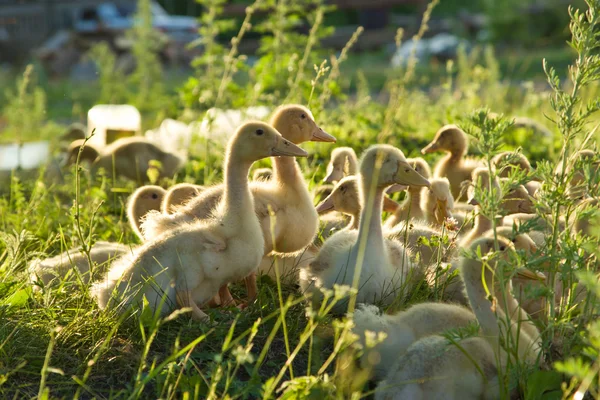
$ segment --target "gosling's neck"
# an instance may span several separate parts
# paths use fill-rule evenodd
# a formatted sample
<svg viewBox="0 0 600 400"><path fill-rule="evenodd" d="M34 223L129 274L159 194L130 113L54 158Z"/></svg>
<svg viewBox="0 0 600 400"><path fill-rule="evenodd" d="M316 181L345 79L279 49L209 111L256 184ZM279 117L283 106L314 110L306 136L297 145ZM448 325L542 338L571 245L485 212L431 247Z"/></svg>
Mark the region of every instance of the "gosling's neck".
<svg viewBox="0 0 600 400"><path fill-rule="evenodd" d="M449 154L448 155L446 159L451 162L458 162L462 160L462 159L466 154L466 148L456 147L458 148L452 148L447 150Z"/></svg>
<svg viewBox="0 0 600 400"><path fill-rule="evenodd" d="M397 222L404 221L408 220L409 218L416 219L422 219L424 216L421 207L421 188L410 188L407 192L407 197L398 209L393 214Z"/></svg>
<svg viewBox="0 0 600 400"><path fill-rule="evenodd" d="M254 205L253 198L248 185L248 175L252 162L242 161L237 160L235 156L235 152L232 152L226 164L224 187L223 206L223 216L237 218L245 214L252 213L254 209Z"/></svg>
<svg viewBox="0 0 600 400"><path fill-rule="evenodd" d="M439 223L438 218L435 212L437 205L437 199L433 195L429 193L423 197L422 202L422 208L425 214L425 218L428 222L433 223Z"/></svg>
<svg viewBox="0 0 600 400"><path fill-rule="evenodd" d="M351 214L350 216L350 220L347 226L347 229L352 230L357 230L359 227L360 216L357 212L356 214Z"/></svg>
<svg viewBox="0 0 600 400"><path fill-rule="evenodd" d="M489 301L486 290L484 288L481 281L482 280L481 273L483 266L480 261L464 259L463 270L461 274L463 279L469 302L482 330L484 338L490 342L494 347L498 345L498 340L500 333L496 315L492 308L493 304Z"/></svg>
<svg viewBox="0 0 600 400"><path fill-rule="evenodd" d="M297 163L295 157L273 157L272 162L273 170L272 181L281 186L289 186L295 183L300 183L304 184L304 180L302 178L301 172ZM285 138L285 131L289 131L289 127L275 119L271 121L272 126L277 130L282 133Z"/></svg>
<svg viewBox="0 0 600 400"><path fill-rule="evenodd" d="M281 183L285 183L289 179L294 179L300 175L299 167L296 161L295 157L272 157L273 165L273 180Z"/></svg>
<svg viewBox="0 0 600 400"><path fill-rule="evenodd" d="M506 319L506 315L511 322L510 329L510 334L513 344L518 343L518 351L520 359L526 359L532 355L535 356L539 350L541 345L540 340L540 334L537 328L525 311L520 306L517 300L512 294L512 288L511 281L507 280L503 290L496 294L495 296L502 310L503 314L499 314ZM503 327L507 324L502 324L501 327Z"/></svg>
<svg viewBox="0 0 600 400"><path fill-rule="evenodd" d="M146 215L152 208L149 207L145 205L135 204L135 205L131 207L130 216L129 215L130 221L130 222L134 224L138 231L141 231L140 220L141 222L142 217Z"/></svg>
<svg viewBox="0 0 600 400"><path fill-rule="evenodd" d="M411 187L408 191L410 211L410 215L414 218L418 219L423 218L423 213L421 207L421 187Z"/></svg>
<svg viewBox="0 0 600 400"><path fill-rule="evenodd" d="M356 246L354 248L352 259L356 260L359 252L364 245L364 259L369 259L371 254L378 256L385 254L385 249L381 223L384 191L385 187L376 187L373 189L368 181L361 179L362 188L361 193L361 201L362 207L359 220L358 235Z"/></svg>
<svg viewBox="0 0 600 400"><path fill-rule="evenodd" d="M299 166L295 158L296 157L272 157L273 169L273 173L272 182L280 186L284 186L288 189L293 187L297 189L308 197L310 197Z"/></svg>
<svg viewBox="0 0 600 400"><path fill-rule="evenodd" d="M492 220L487 217L481 213L481 209L478 209L478 212L474 220L473 232L475 232L479 235L481 235L489 230L493 228Z"/></svg>

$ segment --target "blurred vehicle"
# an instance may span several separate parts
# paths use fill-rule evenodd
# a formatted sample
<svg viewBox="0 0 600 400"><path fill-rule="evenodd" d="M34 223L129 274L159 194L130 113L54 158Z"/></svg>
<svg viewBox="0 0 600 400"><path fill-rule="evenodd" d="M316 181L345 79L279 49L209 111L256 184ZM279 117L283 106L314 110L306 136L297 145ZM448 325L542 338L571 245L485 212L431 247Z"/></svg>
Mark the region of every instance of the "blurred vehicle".
<svg viewBox="0 0 600 400"><path fill-rule="evenodd" d="M8 32L4 27L0 26L0 63L9 60L5 60L3 56L7 55L9 51L10 38Z"/></svg>
<svg viewBox="0 0 600 400"><path fill-rule="evenodd" d="M416 41L412 39L405 41L396 51L392 58L391 62L392 66L396 68L406 66L409 60L413 55L418 63L427 62L434 59L444 64L447 60L456 59L458 50L462 45L467 52L472 47L468 41L452 34L445 33L441 33L429 38L423 38Z"/></svg>
<svg viewBox="0 0 600 400"><path fill-rule="evenodd" d="M135 2L123 5L107 2L92 6L82 7L76 15L74 23L74 29L77 33L85 35L103 35L118 36L134 26L137 6ZM152 22L154 28L167 36L169 40L178 43L188 43L198 38L198 23L194 17L182 16L176 16L168 14L158 3L153 1L151 4Z"/></svg>
<svg viewBox="0 0 600 400"><path fill-rule="evenodd" d="M79 34L119 34L132 27L132 20L122 13L118 6L112 3L103 3L98 5L83 7L76 14L74 25L74 30Z"/></svg>
<svg viewBox="0 0 600 400"><path fill-rule="evenodd" d="M172 40L179 43L188 43L200 37L198 32L199 26L195 17L168 14L157 2L152 2L151 8L153 19L153 26L160 31L168 36Z"/></svg>

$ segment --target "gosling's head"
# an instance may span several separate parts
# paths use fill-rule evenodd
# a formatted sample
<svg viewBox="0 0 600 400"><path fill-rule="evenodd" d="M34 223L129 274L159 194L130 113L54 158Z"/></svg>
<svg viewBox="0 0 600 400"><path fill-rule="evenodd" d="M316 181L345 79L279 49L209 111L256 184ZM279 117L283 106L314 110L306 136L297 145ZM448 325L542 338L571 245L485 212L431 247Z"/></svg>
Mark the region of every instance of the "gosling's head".
<svg viewBox="0 0 600 400"><path fill-rule="evenodd" d="M496 228L496 236L504 238L510 241L516 250L520 250L524 251L527 255L533 254L537 252L537 247L534 242L528 234L524 233L520 233L518 234L514 232L512 227L506 226L500 226ZM494 238L494 231L490 230L483 235L488 238Z"/></svg>
<svg viewBox="0 0 600 400"><path fill-rule="evenodd" d="M84 125L80 123L72 123L61 136L60 139L61 142L68 142L70 143L76 140L82 140L86 138L86 129Z"/></svg>
<svg viewBox="0 0 600 400"><path fill-rule="evenodd" d="M501 206L504 211L509 214L520 213L526 213L528 214L535 213L535 207L533 199L529 194L528 190L522 185L517 186L508 191L504 197L502 201Z"/></svg>
<svg viewBox="0 0 600 400"><path fill-rule="evenodd" d="M79 139L72 142L69 146L67 152L66 164L71 165L76 163L79 155L80 162L87 162L92 163L100 156L100 152L95 146L86 143L84 147L84 139Z"/></svg>
<svg viewBox="0 0 600 400"><path fill-rule="evenodd" d="M578 160L585 161L590 161L595 159L597 154L594 150L588 149L584 149L575 153L574 157Z"/></svg>
<svg viewBox="0 0 600 400"><path fill-rule="evenodd" d="M272 177L272 173L273 173L271 168L259 168L255 170L254 171L252 177L253 181L267 181L271 179Z"/></svg>
<svg viewBox="0 0 600 400"><path fill-rule="evenodd" d="M430 207L437 222L439 224L443 223L446 219L452 217L452 211L454 207L454 199L452 195L449 182L447 178L434 178L430 180L431 185L427 197L427 207Z"/></svg>
<svg viewBox="0 0 600 400"><path fill-rule="evenodd" d="M313 192L314 194L314 199L320 202L322 200L323 200L330 195L333 190L334 186L335 185L327 184L321 184L315 188Z"/></svg>
<svg viewBox="0 0 600 400"><path fill-rule="evenodd" d="M128 216L133 227L137 229L138 233L142 221L144 217L149 211L154 210L160 211L161 205L165 196L166 192L163 188L153 185L147 185L139 188L130 195L127 204Z"/></svg>
<svg viewBox="0 0 600 400"><path fill-rule="evenodd" d="M429 180L431 184L430 191L431 195L438 201L446 201L452 210L453 204L454 200L451 191L449 182L447 178L434 178Z"/></svg>
<svg viewBox="0 0 600 400"><path fill-rule="evenodd" d="M273 127L263 122L251 121L241 125L229 142L227 152L227 158L234 156L239 161L246 163L252 163L261 159L273 156L283 156L306 157L307 152L285 138Z"/></svg>
<svg viewBox="0 0 600 400"><path fill-rule="evenodd" d="M587 183L590 179L586 177L586 173L593 178L597 174L600 163L597 154L594 150L586 149L579 151L573 155L574 160L568 171L573 173L568 183L567 193L571 199L580 199L586 197L588 193Z"/></svg>
<svg viewBox="0 0 600 400"><path fill-rule="evenodd" d="M438 130L433 140L429 145L422 149L422 154L426 154L439 151L443 151L458 155L464 155L468 148L468 141L466 133L456 125L446 125Z"/></svg>
<svg viewBox="0 0 600 400"><path fill-rule="evenodd" d="M414 157L416 158L410 158L407 160L409 163L419 174L427 179L428 179L432 176L431 170L429 165L423 158L419 157Z"/></svg>
<svg viewBox="0 0 600 400"><path fill-rule="evenodd" d="M185 161L180 157L175 154L171 153L164 153L161 162L160 168L161 176L168 177L173 177L182 166Z"/></svg>
<svg viewBox="0 0 600 400"><path fill-rule="evenodd" d="M299 105L286 105L278 108L275 112L271 119L271 125L281 133L285 138L293 143L298 144L309 141L324 142L336 142L335 138L324 131L316 123L310 110L303 106Z"/></svg>
<svg viewBox="0 0 600 400"><path fill-rule="evenodd" d="M584 170L587 168L595 168L597 169L600 164L597 153L593 150L589 149L584 149L576 152L572 157L573 161L567 171L575 170L574 174L573 179L585 179Z"/></svg>
<svg viewBox="0 0 600 400"><path fill-rule="evenodd" d="M327 167L327 175L323 182L332 183L340 181L343 177L357 174L357 167L358 161L354 149L347 147L340 147L333 149L331 155L331 159Z"/></svg>
<svg viewBox="0 0 600 400"><path fill-rule="evenodd" d="M197 185L185 183L181 183L170 187L167 191L164 197L161 208L163 213L171 213L175 212L177 208L183 205L201 193L204 189L204 187Z"/></svg>
<svg viewBox="0 0 600 400"><path fill-rule="evenodd" d="M400 150L390 145L374 145L365 151L361 159L360 168L361 179L369 181L375 180L377 187L382 188L397 184L420 187L425 186L430 187L429 181L418 173L409 163Z"/></svg>
<svg viewBox="0 0 600 400"><path fill-rule="evenodd" d="M463 281L474 283L481 285L483 271L486 284L491 288L494 273L500 259L507 261L514 252L514 248L512 244L508 239L501 237L497 237L497 246L494 237L481 237L472 242L469 248L476 255L475 258L468 258L471 256L462 257L460 264L460 271ZM486 267L482 268L482 259L486 259Z"/></svg>
<svg viewBox="0 0 600 400"><path fill-rule="evenodd" d="M600 215L599 200L596 198L590 198L583 201L578 205L574 214L574 221L572 227L573 233L578 234L576 233L586 236L591 236L595 233L593 228L597 228L600 227Z"/></svg>
<svg viewBox="0 0 600 400"><path fill-rule="evenodd" d="M519 250L524 252L525 256L530 256L538 251L538 250L534 242L528 234L524 233L520 233L518 234L513 231L512 227L502 226L496 228L496 234L499 240L502 239L510 242L515 250ZM515 274L506 278L511 279L514 277L523 280L523 279L531 281L546 281L546 276L542 273L536 272L524 267L520 267L515 270ZM484 237L494 239L494 230L490 230L484 234Z"/></svg>
<svg viewBox="0 0 600 400"><path fill-rule="evenodd" d="M482 191L489 193L493 189L498 197L500 194L500 186L499 181L497 177L493 177L490 183L490 175L489 171L487 167L479 167L474 169L472 173L472 183L468 189L468 204L473 205L478 205L480 200L476 198L476 193L475 188L479 188L481 192Z"/></svg>
<svg viewBox="0 0 600 400"><path fill-rule="evenodd" d="M503 152L496 155L492 160L492 164L498 171L499 177L508 177L512 170L525 171L526 173L530 173L533 170L530 163L526 156L521 153L517 152Z"/></svg>
<svg viewBox="0 0 600 400"><path fill-rule="evenodd" d="M360 207L358 187L358 178L355 176L349 176L344 178L336 184L329 196L317 206L317 211L320 215L334 210L348 215L355 216L360 213Z"/></svg>

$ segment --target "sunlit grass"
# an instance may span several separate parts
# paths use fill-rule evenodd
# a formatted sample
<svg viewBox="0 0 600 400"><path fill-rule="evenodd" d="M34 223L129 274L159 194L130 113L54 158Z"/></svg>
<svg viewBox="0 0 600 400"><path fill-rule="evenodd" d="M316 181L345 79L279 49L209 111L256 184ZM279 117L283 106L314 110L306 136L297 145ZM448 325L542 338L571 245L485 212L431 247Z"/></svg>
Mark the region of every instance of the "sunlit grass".
<svg viewBox="0 0 600 400"><path fill-rule="evenodd" d="M372 388L348 377L351 363L338 363L350 339L348 320L331 318L327 301L320 310L310 311L297 285L260 276L258 300L243 312L235 308L209 309L210 324L194 322L183 312L161 319L146 308L125 316L100 311L89 296L88 287L72 277L71 282L31 293L26 266L34 258L55 255L69 248L104 239L136 246L139 242L126 221L123 204L135 188L132 182L90 177L88 171L71 167L56 181L40 172L17 174L0 182L0 397L5 398L122 398L275 398L287 391L289 398L304 398L299 393L313 393L314 398L359 396ZM510 53L498 61L491 49L459 54L457 61L410 70L411 78L405 80L407 71L390 71L387 54L351 55L338 66L339 74L331 78L333 52L320 47L318 40L328 32L314 21L322 2L314 0L315 8L295 7L306 2L293 1L286 12L312 23L314 46L306 46L307 36L298 34L289 23L263 27L281 42L266 40L259 59L251 61L228 48L211 47L220 57L218 64L204 58L194 69L165 79L159 101L169 98L167 111L161 116L185 116L186 120L201 119L207 107L238 108L257 105L274 107L286 99L309 103L320 126L338 138L337 146L353 146L358 153L381 140L401 148L407 156L417 156L440 126L447 123L471 124L475 139L470 152L487 159L500 150L521 147L549 184L539 202L557 217L575 205L563 196L568 176L554 177L554 168L558 162L570 163L569 155L581 146L591 147L599 135L584 139L598 119L594 113L584 118L563 107L551 107L550 98L562 87L569 93L572 81L553 88L523 81L533 70L542 75L541 54ZM597 390L598 325L589 325L599 313L591 295L584 304L565 304L556 312L548 310L548 322L540 325L545 351L537 367L506 371L507 387L516 387L521 395L556 390L560 380L570 385L565 393ZM8 129L0 141L50 139L56 156L60 154L58 139L63 121L84 120L86 110L98 101L102 83L32 81L20 97L4 96L0 108L10 117ZM222 180L222 146L196 137L189 161L173 180L161 182L163 186L184 181L208 185ZM547 245L554 271L566 274L589 270L593 287L595 265L578 251L594 241L555 230ZM299 161L311 190L323 180L330 146L307 143L308 159ZM529 116L546 126L553 134L543 138L535 130L495 128L481 107L510 116ZM581 102L597 97L597 79L580 84L574 98ZM205 0L212 16L205 28L219 30L221 0ZM438 299L437 290L424 285L405 305ZM559 50L548 60L559 63L557 76L563 77L565 53L572 64L575 53ZM33 103L41 88L45 94L44 115L22 107ZM238 282L231 287L235 297L241 298L245 292ZM564 115L559 128L546 118ZM30 125L16 118L35 112ZM548 371L559 360L562 375ZM335 302L348 294L335 292L329 300ZM285 15L271 15L268 22L275 23ZM155 121L160 113L145 115L147 121ZM490 203L487 211L494 213L498 205ZM566 361L583 353L587 359ZM135 84L126 87L134 99ZM219 77L212 81L201 81L204 76ZM504 80L514 74L520 77L514 81ZM498 146L486 142L492 135ZM271 4L257 0L257 7ZM439 156L427 158L432 165ZM14 93L20 88L11 83Z"/></svg>

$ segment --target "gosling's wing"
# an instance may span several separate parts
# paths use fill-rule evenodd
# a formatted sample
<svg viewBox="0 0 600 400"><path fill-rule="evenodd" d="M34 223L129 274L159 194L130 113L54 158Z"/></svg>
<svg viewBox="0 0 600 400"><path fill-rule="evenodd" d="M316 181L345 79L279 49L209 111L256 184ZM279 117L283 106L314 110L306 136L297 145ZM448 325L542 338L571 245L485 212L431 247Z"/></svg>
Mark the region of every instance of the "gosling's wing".
<svg viewBox="0 0 600 400"><path fill-rule="evenodd" d="M280 212L281 208L276 200L274 195L264 188L257 187L253 187L252 192L254 196L255 211L257 216L260 220L270 217L271 213L275 213Z"/></svg>
<svg viewBox="0 0 600 400"><path fill-rule="evenodd" d="M205 225L201 223L188 223L156 239L156 242L164 241L167 247L175 248L178 253L186 253L195 254L209 252L223 252L227 247L227 242L225 237L218 232L218 228L213 225Z"/></svg>
<svg viewBox="0 0 600 400"><path fill-rule="evenodd" d="M208 251L219 252L226 250L227 246L226 240L222 237L208 230L199 235L198 236L198 244Z"/></svg>

